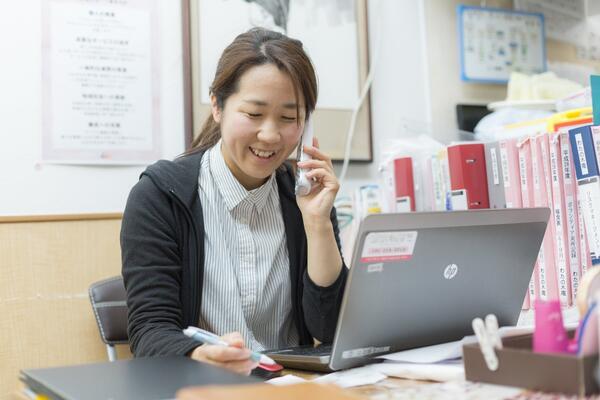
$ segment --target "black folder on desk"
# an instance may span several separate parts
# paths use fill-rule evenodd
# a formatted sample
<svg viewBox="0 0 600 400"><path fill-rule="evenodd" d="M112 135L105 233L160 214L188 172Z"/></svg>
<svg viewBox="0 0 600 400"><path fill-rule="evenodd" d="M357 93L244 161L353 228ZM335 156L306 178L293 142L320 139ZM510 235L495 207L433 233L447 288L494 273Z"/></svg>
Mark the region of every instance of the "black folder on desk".
<svg viewBox="0 0 600 400"><path fill-rule="evenodd" d="M62 367L22 370L20 378L34 393L45 395L52 399L71 400L100 400L173 399L178 389L189 386L213 384L230 384L259 383L259 379L243 376L182 356L180 357L155 357Z"/></svg>

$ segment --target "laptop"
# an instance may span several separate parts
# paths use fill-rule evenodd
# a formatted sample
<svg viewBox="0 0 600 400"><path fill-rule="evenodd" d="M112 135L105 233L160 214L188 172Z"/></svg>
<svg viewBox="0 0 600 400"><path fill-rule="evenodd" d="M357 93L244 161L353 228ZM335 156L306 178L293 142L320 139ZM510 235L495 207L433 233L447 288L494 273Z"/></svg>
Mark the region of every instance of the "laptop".
<svg viewBox="0 0 600 400"><path fill-rule="evenodd" d="M259 379L244 376L194 360L184 356L139 358L73 366L22 370L20 378L33 395L42 395L52 399L77 400L125 399L130 400L174 399L177 391L183 387L212 384L239 384L260 383Z"/></svg>
<svg viewBox="0 0 600 400"><path fill-rule="evenodd" d="M333 343L329 346L309 346L265 351L269 356L285 367L318 371L334 371L380 361L377 356L398 351L458 340L473 334L471 326L472 319L492 313L496 315L501 326L516 325L546 228L550 212L549 208L530 208L384 214L369 215L360 224Z"/></svg>

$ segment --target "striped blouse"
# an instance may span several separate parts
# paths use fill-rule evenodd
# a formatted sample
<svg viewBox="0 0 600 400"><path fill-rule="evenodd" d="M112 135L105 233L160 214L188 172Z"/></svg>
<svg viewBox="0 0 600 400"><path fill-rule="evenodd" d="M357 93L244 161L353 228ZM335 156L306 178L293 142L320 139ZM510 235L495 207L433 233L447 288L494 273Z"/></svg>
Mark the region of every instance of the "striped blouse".
<svg viewBox="0 0 600 400"><path fill-rule="evenodd" d="M246 346L254 350L260 350L298 345L299 337L291 314L291 286L289 272L289 259L275 173L259 188L248 191L236 179L227 166L221 152L221 141L206 152L202 159L199 180L199 194L202 206L205 230L205 266L199 327L220 335L237 330L243 335Z"/></svg>

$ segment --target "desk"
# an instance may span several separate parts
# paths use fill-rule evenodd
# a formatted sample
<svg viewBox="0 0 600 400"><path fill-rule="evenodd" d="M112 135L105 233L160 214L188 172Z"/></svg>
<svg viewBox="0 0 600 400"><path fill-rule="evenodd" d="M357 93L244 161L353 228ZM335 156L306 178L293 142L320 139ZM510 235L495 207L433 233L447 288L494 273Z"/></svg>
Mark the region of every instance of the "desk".
<svg viewBox="0 0 600 400"><path fill-rule="evenodd" d="M498 400L502 399L519 400L533 399L538 400L572 400L577 398L573 396L564 396L556 394L532 392L517 388L484 384L466 381L457 381L442 383L395 378L389 377L375 384L345 389L351 392L361 395L368 399L379 400L456 399L481 400ZM311 380L321 375L304 371L283 370L283 375L292 374L308 380ZM585 398L600 400L600 395Z"/></svg>
<svg viewBox="0 0 600 400"><path fill-rule="evenodd" d="M450 399L489 400L503 399L520 400L532 399L539 400L546 400L575 399L571 396L559 396L552 394L533 393L515 388L498 387L464 381L458 382L441 383L395 378L388 378L382 381L372 385L350 388L346 390L374 400ZM321 375L304 371L285 369L283 375L292 374L307 380L311 380ZM23 394L22 389L15 392L8 398L14 400L32 400ZM595 396L587 398L599 400L600 396Z"/></svg>

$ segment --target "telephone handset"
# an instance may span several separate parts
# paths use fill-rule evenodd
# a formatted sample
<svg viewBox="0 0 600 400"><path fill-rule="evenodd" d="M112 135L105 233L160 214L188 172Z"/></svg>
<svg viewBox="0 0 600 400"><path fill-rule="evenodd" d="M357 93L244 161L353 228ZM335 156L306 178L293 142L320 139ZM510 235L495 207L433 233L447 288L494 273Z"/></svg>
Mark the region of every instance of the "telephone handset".
<svg viewBox="0 0 600 400"><path fill-rule="evenodd" d="M305 125L301 140L298 147L296 160L298 162L310 160L312 158L303 151L304 146L313 146L313 132L312 115L308 119L305 123ZM296 173L296 177L295 194L298 196L305 196L309 194L312 186L312 182L306 176L308 169L297 168Z"/></svg>

